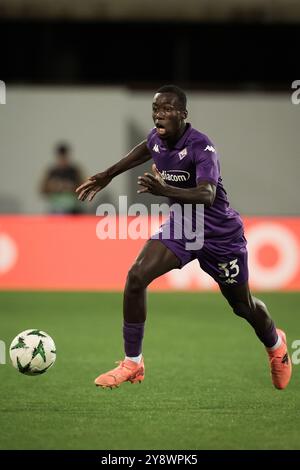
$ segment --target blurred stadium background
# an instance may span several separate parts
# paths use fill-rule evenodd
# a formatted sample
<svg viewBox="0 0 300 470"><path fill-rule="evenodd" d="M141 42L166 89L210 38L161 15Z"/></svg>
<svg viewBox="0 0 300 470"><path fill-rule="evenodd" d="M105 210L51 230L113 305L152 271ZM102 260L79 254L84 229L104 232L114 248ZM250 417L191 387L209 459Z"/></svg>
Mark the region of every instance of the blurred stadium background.
<svg viewBox="0 0 300 470"><path fill-rule="evenodd" d="M214 282L192 263L180 272L174 271L154 282L149 297L149 332L145 342L149 378L140 390L123 388L109 396L90 389L93 377L122 355L121 332L121 293L128 270L144 240L99 240L96 236L96 209L98 204L109 202L118 207L118 195L127 194L129 204L142 201L149 207L157 198L136 195L136 178L144 169L139 168L120 176L79 216L53 216L47 214L47 204L39 190L43 174L53 161L53 149L58 142L69 142L73 157L85 175L93 174L117 161L134 145L145 137L151 126L151 100L156 88L169 82L184 87L188 96L189 121L210 136L220 152L223 178L232 205L244 216L249 247L251 285L268 304L276 321L282 324L290 335L290 343L300 337L299 303L300 271L299 140L300 105L292 103L292 83L300 77L297 46L300 40L300 5L298 0L193 0L179 1L98 0L74 1L0 0L0 79L6 83L6 104L0 104L0 271L1 339L8 343L21 330L38 327L50 333L58 344L58 360L54 369L41 380L18 376L12 368L0 366L5 391L1 395L2 428L0 448L161 448L299 448L297 416L299 376L297 368L285 402L270 388L264 353L248 328L232 315L219 294L198 291L215 291ZM159 367L170 368L170 376L161 380ZM33 412L36 422L28 436L29 421ZM181 384L176 371L178 365L184 370ZM187 331L186 343L180 333L185 327ZM250 361L244 345L252 350ZM105 423L106 434L98 423Z"/></svg>

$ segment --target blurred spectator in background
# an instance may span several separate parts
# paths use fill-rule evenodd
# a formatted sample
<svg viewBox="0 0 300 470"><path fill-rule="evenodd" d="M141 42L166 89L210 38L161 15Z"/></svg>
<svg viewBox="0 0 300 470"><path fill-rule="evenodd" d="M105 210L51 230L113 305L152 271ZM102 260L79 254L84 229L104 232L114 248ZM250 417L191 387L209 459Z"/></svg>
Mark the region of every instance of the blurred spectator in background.
<svg viewBox="0 0 300 470"><path fill-rule="evenodd" d="M74 191L77 186L83 181L83 177L78 166L73 163L71 159L71 149L69 145L65 143L60 143L55 148L55 155L56 161L54 165L48 169L41 186L41 193L47 197L49 202L49 213L54 214L78 214L82 213L82 208L78 201Z"/></svg>

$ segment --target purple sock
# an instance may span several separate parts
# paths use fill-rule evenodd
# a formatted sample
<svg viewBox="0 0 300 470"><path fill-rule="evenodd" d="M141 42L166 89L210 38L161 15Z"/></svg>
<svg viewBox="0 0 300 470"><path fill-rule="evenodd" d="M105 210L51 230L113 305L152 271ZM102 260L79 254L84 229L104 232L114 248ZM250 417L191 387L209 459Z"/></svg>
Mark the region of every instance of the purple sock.
<svg viewBox="0 0 300 470"><path fill-rule="evenodd" d="M123 327L123 333L125 353L127 357L135 357L140 355L142 351L142 344L144 333L144 327L145 323L129 323L124 320Z"/></svg>
<svg viewBox="0 0 300 470"><path fill-rule="evenodd" d="M265 346L265 347L269 348L275 345L278 339L278 336L274 322L272 321L270 326L265 332L261 333L256 332L258 337L262 341Z"/></svg>

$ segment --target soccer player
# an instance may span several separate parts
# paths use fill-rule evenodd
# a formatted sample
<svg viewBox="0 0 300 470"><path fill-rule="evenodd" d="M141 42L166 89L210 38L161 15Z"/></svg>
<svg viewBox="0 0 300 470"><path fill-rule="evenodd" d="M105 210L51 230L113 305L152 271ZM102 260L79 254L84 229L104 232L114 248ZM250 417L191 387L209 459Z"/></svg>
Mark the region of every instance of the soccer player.
<svg viewBox="0 0 300 470"><path fill-rule="evenodd" d="M149 133L147 139L136 146L120 161L106 170L91 177L77 188L78 199L91 201L98 192L110 183L114 177L153 158L153 174L146 173L138 178L139 193L147 192L155 195L168 197L172 203L193 205L190 222L195 228L196 204L204 205L204 244L199 248L188 249L186 236L174 236L176 222L172 210L167 221L161 227L158 233L148 240L128 273L124 294L123 313L124 317L123 330L125 357L117 367L94 379L97 386L114 388L127 381L135 383L144 379L145 370L142 347L146 317L146 288L153 280L175 268L181 268L194 259L198 259L201 268L213 277L235 314L245 319L253 328L258 338L265 346L271 370L272 382L277 389L284 389L289 383L292 369L284 331L277 329L264 303L251 294L248 283L247 249L242 220L237 212L230 207L220 174L220 165L216 150L208 137L187 123L186 95L183 90L173 85L165 85L155 93L152 105L152 116L155 127Z"/></svg>

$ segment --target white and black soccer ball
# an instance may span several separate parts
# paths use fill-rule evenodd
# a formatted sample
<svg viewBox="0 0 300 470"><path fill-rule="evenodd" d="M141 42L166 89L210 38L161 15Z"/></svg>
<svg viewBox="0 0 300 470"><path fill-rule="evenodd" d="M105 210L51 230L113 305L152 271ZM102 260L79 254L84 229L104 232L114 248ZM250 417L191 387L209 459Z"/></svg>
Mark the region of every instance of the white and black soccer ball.
<svg viewBox="0 0 300 470"><path fill-rule="evenodd" d="M56 359L56 349L54 341L48 334L43 331L35 329L30 329L22 332L15 337L10 346L9 353L10 351L10 357L13 365L20 373L28 375L37 375L45 373L54 363Z"/></svg>

